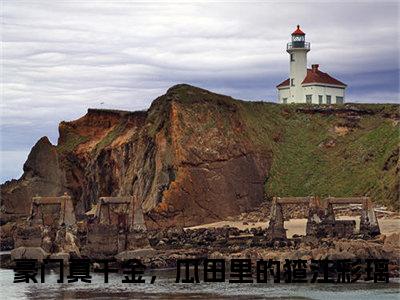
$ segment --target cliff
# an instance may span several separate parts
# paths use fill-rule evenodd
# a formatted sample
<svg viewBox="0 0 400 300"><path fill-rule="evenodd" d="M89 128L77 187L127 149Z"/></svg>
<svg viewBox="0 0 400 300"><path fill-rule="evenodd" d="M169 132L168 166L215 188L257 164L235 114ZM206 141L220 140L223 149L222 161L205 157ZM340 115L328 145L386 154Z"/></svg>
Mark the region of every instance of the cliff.
<svg viewBox="0 0 400 300"><path fill-rule="evenodd" d="M134 195L141 199L149 227L163 227L173 225L193 225L214 221L252 209L266 199L275 195L286 196L328 195L337 196L351 196L370 195L375 201L398 209L399 189L399 105L350 104L335 106L281 105L261 102L245 102L187 85L178 85L169 89L166 94L156 99L147 111L136 112L89 109L86 115L72 122L60 122L59 137L56 147L44 136L32 149L24 166L24 175L19 179L6 182L1 187L1 218L3 223L29 213L31 197L37 194L43 196L68 193L73 197L78 219L82 218L100 196Z"/></svg>

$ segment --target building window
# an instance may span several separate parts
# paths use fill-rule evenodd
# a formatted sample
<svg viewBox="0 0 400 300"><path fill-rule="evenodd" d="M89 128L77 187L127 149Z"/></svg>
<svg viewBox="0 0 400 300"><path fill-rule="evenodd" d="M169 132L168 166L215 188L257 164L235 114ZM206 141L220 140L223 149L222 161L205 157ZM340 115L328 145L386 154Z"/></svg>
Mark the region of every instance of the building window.
<svg viewBox="0 0 400 300"><path fill-rule="evenodd" d="M306 103L311 104L312 102L312 95L306 95Z"/></svg>
<svg viewBox="0 0 400 300"><path fill-rule="evenodd" d="M318 96L319 104L322 104L323 102L323 96L321 95Z"/></svg>
<svg viewBox="0 0 400 300"><path fill-rule="evenodd" d="M291 86L295 86L294 83L294 79L292 77L291 82Z"/></svg>
<svg viewBox="0 0 400 300"><path fill-rule="evenodd" d="M293 52L291 55L290 53L290 61L295 61Z"/></svg>
<svg viewBox="0 0 400 300"><path fill-rule="evenodd" d="M327 104L331 104L331 95L327 95L326 98L326 102Z"/></svg>
<svg viewBox="0 0 400 300"><path fill-rule="evenodd" d="M343 104L344 100L343 102L343 97L337 96L336 97L336 103L339 104Z"/></svg>
<svg viewBox="0 0 400 300"><path fill-rule="evenodd" d="M283 104L287 104L287 98L283 98L282 101Z"/></svg>

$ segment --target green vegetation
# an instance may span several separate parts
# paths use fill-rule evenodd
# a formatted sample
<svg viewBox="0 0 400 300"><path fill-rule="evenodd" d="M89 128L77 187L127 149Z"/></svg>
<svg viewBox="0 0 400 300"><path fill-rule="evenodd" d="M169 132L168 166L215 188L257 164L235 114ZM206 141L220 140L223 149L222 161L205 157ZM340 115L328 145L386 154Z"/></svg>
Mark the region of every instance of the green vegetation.
<svg viewBox="0 0 400 300"><path fill-rule="evenodd" d="M211 150L222 145L229 148L236 141L253 145L256 150L271 157L271 164L265 183L265 192L268 197L277 196L306 196L310 195L325 196L371 196L374 201L400 210L399 195L399 177L397 173L400 141L399 124L395 121L399 114L399 106L394 104L347 104L332 106L324 105L316 106L303 104L291 105L279 105L271 103L242 101L185 85L174 86L168 93L169 100L173 99L181 104L179 120L184 132L181 141L183 145L190 144L200 148L205 142Z"/></svg>
<svg viewBox="0 0 400 300"><path fill-rule="evenodd" d="M169 104L173 99L179 105L178 116L179 123L182 128L181 144L198 152L211 150L220 151L234 151L233 147L238 143L250 145L260 152L271 158L269 172L265 181L265 192L267 196L306 196L310 195L325 196L371 196L373 200L393 208L400 209L399 197L398 154L400 142L399 124L395 121L399 114L399 106L391 104L348 104L332 106L325 105L315 106L305 105L279 105L271 103L242 101L185 85L179 85L170 89L167 94L159 98L151 109L149 132L151 136L161 129L166 130L170 127Z"/></svg>
<svg viewBox="0 0 400 300"><path fill-rule="evenodd" d="M71 130L70 130L65 133L65 141L61 144L57 146L58 152L63 153L70 152L76 149L76 147L80 144L88 141L88 137L82 136Z"/></svg>
<svg viewBox="0 0 400 300"><path fill-rule="evenodd" d="M249 102L239 101L238 104L240 116L247 126L247 136L255 145L260 147L264 151L272 151L277 141L281 139L286 125L284 116L282 114L282 107L272 103L254 102ZM292 113L290 110L288 113Z"/></svg>
<svg viewBox="0 0 400 300"><path fill-rule="evenodd" d="M363 115L359 118L354 118L332 114L328 114L296 112L296 109L304 107L299 105L287 106L281 106L270 104L242 103L242 116L249 128L249 137L265 151L270 149L273 154L272 165L265 184L265 193L270 197L275 195L288 196L305 196L310 195L329 196L359 196L368 195L380 203L399 209L398 188L399 180L396 168L400 138L399 133L399 125L392 120L382 117L382 114L389 115L396 113L397 107L393 105L357 105L362 110L368 109L372 113ZM349 131L342 135L335 132L335 126L342 127Z"/></svg>
<svg viewBox="0 0 400 300"><path fill-rule="evenodd" d="M122 135L126 128L127 124L125 121L121 121L121 122L114 126L114 127L101 141L97 143L95 147L92 151L97 154L103 149L112 143L118 136Z"/></svg>

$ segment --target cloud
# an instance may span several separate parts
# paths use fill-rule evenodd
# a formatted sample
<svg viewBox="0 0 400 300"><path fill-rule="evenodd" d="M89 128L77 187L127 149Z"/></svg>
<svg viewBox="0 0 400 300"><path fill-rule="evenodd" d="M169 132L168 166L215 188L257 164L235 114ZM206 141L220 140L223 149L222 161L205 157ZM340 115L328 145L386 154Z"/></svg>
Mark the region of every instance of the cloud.
<svg viewBox="0 0 400 300"><path fill-rule="evenodd" d="M2 151L29 151L36 139L46 134L55 144L57 139L57 126L60 121L78 118L85 113L88 107L102 107L135 110L148 108L151 101L173 84L185 82L243 99L262 100L276 100L275 85L287 78L289 65L285 47L296 24L301 24L313 49L309 53L309 63L319 63L321 68L349 85L347 100L359 102L397 102L399 94L399 4L395 2L376 3L367 1L345 2L322 1L273 3L253 2L217 2L199 1L193 4L160 2L154 3L123 1L114 2L96 1L11 1L3 3L2 18L3 62L3 75L1 116Z"/></svg>

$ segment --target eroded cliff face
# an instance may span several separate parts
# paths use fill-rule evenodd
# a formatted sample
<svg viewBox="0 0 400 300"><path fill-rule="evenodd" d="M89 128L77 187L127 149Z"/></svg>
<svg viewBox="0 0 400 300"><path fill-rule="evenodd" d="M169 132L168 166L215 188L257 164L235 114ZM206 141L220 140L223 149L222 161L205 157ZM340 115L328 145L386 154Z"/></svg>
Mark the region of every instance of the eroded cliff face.
<svg viewBox="0 0 400 300"><path fill-rule="evenodd" d="M159 193L145 200L145 208L150 211L148 217L160 226L174 224L193 225L222 219L227 216L253 209L264 199L264 181L268 172L271 153L258 149L246 133L246 126L241 118L239 108L232 98L214 94L204 90L178 86L168 91L166 99L159 99L150 110L155 115L149 115L149 120L158 120L156 111L168 116L163 123L150 122L149 128L156 128L155 141L157 152L155 158L156 175L155 180ZM163 112L160 106L165 107L162 101L168 100L168 110Z"/></svg>
<svg viewBox="0 0 400 300"><path fill-rule="evenodd" d="M58 145L53 147L45 136L33 148L24 167L24 174L21 179L6 183L2 188L3 216L29 213L31 196L37 195L58 195L66 192L72 196L78 217L82 217L100 197L133 195L142 200L144 209L147 214L149 227L178 225L187 226L221 219L227 216L248 210L260 203L263 199L263 186L268 164L268 155L258 152L244 135L244 128L234 102L231 98L211 93L207 91L183 85L172 88L164 95L155 100L148 112L131 112L89 109L85 116L75 121L60 123Z"/></svg>
<svg viewBox="0 0 400 300"><path fill-rule="evenodd" d="M398 119L398 106L379 107L346 105L338 107L283 106L274 104L240 101L187 85L177 85L168 90L166 94L156 99L147 111L133 112L89 109L86 115L72 122L62 122L59 126L59 140L55 147L45 137L39 140L32 150L24 166L24 174L20 179L4 183L1 188L2 206L1 218L3 222L29 213L31 197L37 194L41 196L60 195L65 192L73 197L78 220L101 196L120 196L133 195L142 201L148 227L189 226L223 219L228 216L253 209L264 199L273 195L302 196L314 193L353 196L369 193L378 201L398 198ZM354 177L346 179L349 174ZM364 186L365 178L369 180ZM351 180L358 182L352 185Z"/></svg>

